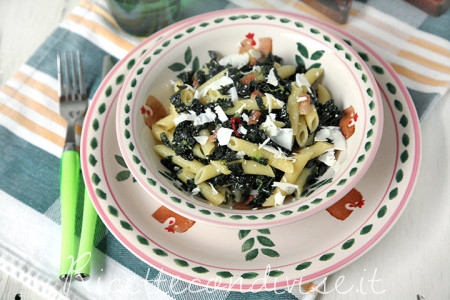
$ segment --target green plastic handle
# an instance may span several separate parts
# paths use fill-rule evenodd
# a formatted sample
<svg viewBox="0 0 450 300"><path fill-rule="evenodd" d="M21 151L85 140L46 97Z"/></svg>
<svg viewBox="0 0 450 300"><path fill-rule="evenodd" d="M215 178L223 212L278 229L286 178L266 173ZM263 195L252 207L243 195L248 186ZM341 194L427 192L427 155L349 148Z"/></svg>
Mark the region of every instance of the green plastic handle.
<svg viewBox="0 0 450 300"><path fill-rule="evenodd" d="M61 244L60 267L59 275L61 280L65 280L72 275L76 259L75 246L75 230L76 210L78 195L80 175L80 161L78 152L74 150L67 150L62 153L60 164L60 193L61 215L61 221L62 233Z"/></svg>
<svg viewBox="0 0 450 300"><path fill-rule="evenodd" d="M83 211L83 221L82 225L80 242L77 259L76 268L76 279L82 281L87 281L90 277L90 270L92 258L92 254L97 218L97 214L93 205L90 196L85 188Z"/></svg>

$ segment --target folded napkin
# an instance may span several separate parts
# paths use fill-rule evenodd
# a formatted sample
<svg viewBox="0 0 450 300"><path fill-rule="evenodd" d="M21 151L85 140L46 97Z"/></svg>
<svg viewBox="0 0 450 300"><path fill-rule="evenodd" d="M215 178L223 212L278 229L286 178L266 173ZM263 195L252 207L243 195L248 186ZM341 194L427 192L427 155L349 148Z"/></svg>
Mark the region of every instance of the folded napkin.
<svg viewBox="0 0 450 300"><path fill-rule="evenodd" d="M92 254L94 275L89 282L64 284L57 279L59 258L60 231L59 192L59 161L65 137L65 122L59 115L59 104L57 100L56 51L79 49L89 55L83 55L87 85L91 99L101 81L102 57L108 53L119 60L143 40L124 33L116 24L110 14L103 0L82 0L19 70L0 89L0 237L0 271L19 281L37 294L49 299L243 299L313 299L323 280L304 285L302 291L264 291L256 293L244 293L196 288L156 270L134 256L99 222L95 240L96 247ZM354 1L348 23L342 26L352 33L361 38L388 60L399 74L411 93L420 117L425 118L436 101L449 90L450 74L450 58L449 13L438 19L430 20L428 16L402 1L374 1ZM213 10L235 7L260 7L290 10L327 19L300 1L286 0L270 0L208 1L192 0L187 4L183 0L182 18ZM388 10L405 13L407 19L399 15L391 16ZM81 123L76 129L81 133ZM175 281L176 290L172 285Z"/></svg>

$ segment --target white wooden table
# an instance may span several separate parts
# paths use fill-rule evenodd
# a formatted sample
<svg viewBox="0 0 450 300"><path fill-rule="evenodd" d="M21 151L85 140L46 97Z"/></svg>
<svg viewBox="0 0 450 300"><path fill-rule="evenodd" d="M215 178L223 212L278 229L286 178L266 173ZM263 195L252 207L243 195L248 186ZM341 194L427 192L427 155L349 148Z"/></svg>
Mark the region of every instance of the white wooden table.
<svg viewBox="0 0 450 300"><path fill-rule="evenodd" d="M317 299L402 299L411 300L416 299L417 294L422 294L427 299L450 299L450 175L450 125L448 121L450 114L450 95L446 95L422 124L423 146L423 157L421 170L415 191L409 204L393 229L368 253L349 266L329 277L323 294ZM28 58L53 30L61 20L78 2L77 0L56 1L52 0L28 0L12 1L0 0L0 84L8 79ZM21 283L15 281L4 274L0 274L0 299L12 299L19 293L23 299L40 299L22 287Z"/></svg>

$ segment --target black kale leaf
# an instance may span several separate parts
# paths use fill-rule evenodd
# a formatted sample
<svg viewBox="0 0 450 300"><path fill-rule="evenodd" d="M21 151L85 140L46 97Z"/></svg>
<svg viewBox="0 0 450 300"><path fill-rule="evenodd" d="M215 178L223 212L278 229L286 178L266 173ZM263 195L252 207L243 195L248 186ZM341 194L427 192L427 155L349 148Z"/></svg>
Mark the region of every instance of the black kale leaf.
<svg viewBox="0 0 450 300"><path fill-rule="evenodd" d="M259 128L259 124L252 124L254 125L249 125L246 127L247 131L243 138L248 141L254 143L258 144L262 144L268 137L263 130Z"/></svg>
<svg viewBox="0 0 450 300"><path fill-rule="evenodd" d="M172 144L172 148L176 154L187 160L193 161L194 157L193 152L193 148L196 143L196 141L194 138L196 131L193 123L188 121L184 121L179 124L175 129L173 136Z"/></svg>
<svg viewBox="0 0 450 300"><path fill-rule="evenodd" d="M214 149L213 153L210 154L208 158L211 160L217 160L234 161L240 159L236 156L236 152L232 150L228 147L226 145L224 146L219 146Z"/></svg>
<svg viewBox="0 0 450 300"><path fill-rule="evenodd" d="M324 104L319 103L315 104L317 105L316 109L319 117L319 126L338 126L342 113L338 107L334 104L334 100L331 99Z"/></svg>

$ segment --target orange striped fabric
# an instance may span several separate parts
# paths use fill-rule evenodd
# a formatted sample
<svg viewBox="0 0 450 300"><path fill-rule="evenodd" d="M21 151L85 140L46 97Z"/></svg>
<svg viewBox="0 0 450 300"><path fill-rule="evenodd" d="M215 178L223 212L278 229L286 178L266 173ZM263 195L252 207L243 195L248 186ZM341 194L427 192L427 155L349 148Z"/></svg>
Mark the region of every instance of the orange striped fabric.
<svg viewBox="0 0 450 300"><path fill-rule="evenodd" d="M443 47L442 42L434 42L433 37L423 38L423 33L418 30L396 20L392 22L394 18L358 2L354 1L350 13L349 21L345 24L339 24L326 16L315 10L301 1L283 0L283 9L292 11L292 9L328 22L345 29L366 41L390 54L393 57L399 57L398 61L394 59L388 60L396 71L402 76L412 81L432 87L450 87L450 44L443 42L448 45ZM268 0L246 0L242 1L231 1L237 5L245 7L249 6L253 7L270 8L280 9L280 6L274 5L274 1ZM412 69L409 65L417 65L424 70L418 70ZM444 57L443 61L433 59L436 55ZM385 38L387 36L392 37L392 39ZM437 36L435 40L441 40Z"/></svg>
<svg viewBox="0 0 450 300"><path fill-rule="evenodd" d="M11 104L13 102L17 104L13 106L0 103L0 118L11 120L17 126L21 127L23 131L28 132L37 136L51 144L58 147L63 147L65 137L63 133L49 124L56 124L63 127L66 126L65 120L58 113L48 108L45 104L24 93L21 88L25 86L35 91L48 99L53 99L56 103L58 100L56 86L51 86L40 80L39 76L32 76L20 70L13 75L13 79L20 83L13 86L7 83L0 88L0 92L6 97ZM74 11L68 14L64 22L71 22L87 35L95 35L107 40L128 52L134 48L136 43L131 42L118 34L118 26L111 15L102 7L94 3L87 0L81 0L77 9L83 9L83 14L78 14ZM37 115L42 119L47 119L46 125L41 123L32 118ZM76 135L81 136L81 124L77 124L75 128ZM23 113L26 111L30 113Z"/></svg>

